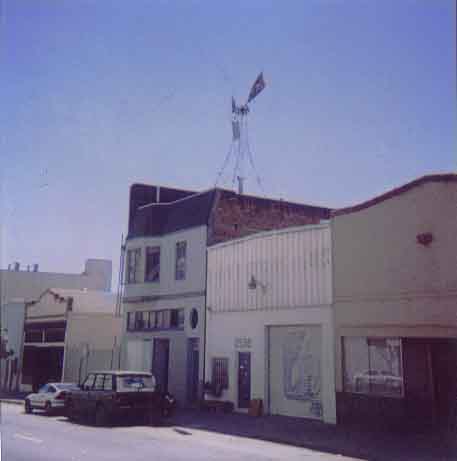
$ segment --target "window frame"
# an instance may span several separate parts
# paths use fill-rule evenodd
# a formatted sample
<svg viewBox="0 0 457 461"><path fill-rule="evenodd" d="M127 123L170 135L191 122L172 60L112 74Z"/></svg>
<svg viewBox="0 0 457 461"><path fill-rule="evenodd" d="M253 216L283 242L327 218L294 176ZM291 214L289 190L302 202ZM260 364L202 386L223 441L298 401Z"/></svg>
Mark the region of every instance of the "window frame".
<svg viewBox="0 0 457 461"><path fill-rule="evenodd" d="M186 279L187 271L187 243L186 239L181 241L177 241L175 245L175 281L181 281ZM183 256L179 257L180 250L183 251ZM180 261L181 258L184 261L181 263ZM179 267L180 263L184 267Z"/></svg>
<svg viewBox="0 0 457 461"><path fill-rule="evenodd" d="M126 272L125 283L130 284L141 283L140 277L141 273L140 273L139 269L141 258L141 247L137 247L135 248L131 248L127 250L127 257Z"/></svg>
<svg viewBox="0 0 457 461"><path fill-rule="evenodd" d="M144 279L145 283L160 283L161 259L161 249L160 245L156 245L152 246L146 246L145 251L145 262ZM152 270L154 266L150 268L149 265L149 257L153 258L154 255L158 255L158 264L157 262L158 268L156 275L151 279L149 274Z"/></svg>

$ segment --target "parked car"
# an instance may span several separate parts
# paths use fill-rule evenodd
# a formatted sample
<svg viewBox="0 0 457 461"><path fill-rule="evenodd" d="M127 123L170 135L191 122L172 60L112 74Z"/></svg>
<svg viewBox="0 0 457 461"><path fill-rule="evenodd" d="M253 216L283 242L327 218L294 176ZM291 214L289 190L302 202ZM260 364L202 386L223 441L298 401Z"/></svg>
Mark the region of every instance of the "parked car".
<svg viewBox="0 0 457 461"><path fill-rule="evenodd" d="M67 392L79 389L76 383L49 383L42 386L36 393L32 393L26 396L25 401L25 412L28 414L32 413L33 409L39 409L43 410L48 414L54 411L60 410L64 410L65 406L65 399Z"/></svg>
<svg viewBox="0 0 457 461"><path fill-rule="evenodd" d="M94 423L98 426L108 425L114 421L132 417L140 418L147 423L157 422L164 416L170 415L176 404L174 397L167 393L162 393L157 387L155 378L151 373L130 371L96 371L89 373L79 389L69 392L66 397L67 414L70 420L86 419Z"/></svg>

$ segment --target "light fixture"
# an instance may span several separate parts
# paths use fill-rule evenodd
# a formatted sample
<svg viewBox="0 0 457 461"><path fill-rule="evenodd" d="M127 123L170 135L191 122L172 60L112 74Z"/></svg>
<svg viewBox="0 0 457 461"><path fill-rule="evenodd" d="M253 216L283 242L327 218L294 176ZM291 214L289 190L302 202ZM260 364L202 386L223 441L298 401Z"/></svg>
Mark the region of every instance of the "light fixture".
<svg viewBox="0 0 457 461"><path fill-rule="evenodd" d="M264 284L255 278L254 275L251 275L251 277L248 283L248 288L251 290L255 290L259 285L261 288L263 293L265 293L267 288L265 284Z"/></svg>

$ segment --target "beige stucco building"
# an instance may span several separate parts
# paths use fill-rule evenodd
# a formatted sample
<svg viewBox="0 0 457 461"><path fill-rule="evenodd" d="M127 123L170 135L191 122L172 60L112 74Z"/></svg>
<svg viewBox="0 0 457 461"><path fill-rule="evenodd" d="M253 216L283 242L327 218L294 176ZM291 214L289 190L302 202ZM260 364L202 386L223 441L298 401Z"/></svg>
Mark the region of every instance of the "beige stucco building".
<svg viewBox="0 0 457 461"><path fill-rule="evenodd" d="M384 424L427 423L446 425L452 413L457 391L457 174L426 176L359 205L334 212L332 219L333 241L336 366L336 386L339 418L341 422L352 420Z"/></svg>

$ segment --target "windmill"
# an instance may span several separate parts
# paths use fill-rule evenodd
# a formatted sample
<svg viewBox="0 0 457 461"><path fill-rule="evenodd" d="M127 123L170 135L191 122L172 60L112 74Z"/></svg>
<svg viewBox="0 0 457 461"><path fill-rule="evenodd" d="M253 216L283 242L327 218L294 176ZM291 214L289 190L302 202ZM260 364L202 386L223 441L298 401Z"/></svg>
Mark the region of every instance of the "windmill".
<svg viewBox="0 0 457 461"><path fill-rule="evenodd" d="M232 157L234 160L234 165L232 179L232 187L237 180L238 186L238 193L242 194L244 189L245 173L245 160L248 159L251 167L255 172L255 167L253 157L249 147L248 128L248 116L250 111L249 106L250 102L265 88L266 84L263 75L262 71L256 79L252 86L246 103L242 105L238 105L232 95L232 139L230 147L223 164L217 176L215 186L217 186ZM257 174L257 182L261 188L261 181Z"/></svg>

